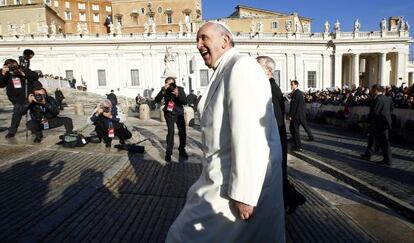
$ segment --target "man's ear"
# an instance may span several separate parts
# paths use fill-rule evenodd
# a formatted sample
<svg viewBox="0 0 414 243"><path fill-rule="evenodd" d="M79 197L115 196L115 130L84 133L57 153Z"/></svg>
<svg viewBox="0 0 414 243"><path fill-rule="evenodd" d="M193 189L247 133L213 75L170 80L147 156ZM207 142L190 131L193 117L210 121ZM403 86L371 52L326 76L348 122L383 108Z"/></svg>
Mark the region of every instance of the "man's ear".
<svg viewBox="0 0 414 243"><path fill-rule="evenodd" d="M222 47L224 49L230 45L230 40L229 36L225 35L224 35Z"/></svg>

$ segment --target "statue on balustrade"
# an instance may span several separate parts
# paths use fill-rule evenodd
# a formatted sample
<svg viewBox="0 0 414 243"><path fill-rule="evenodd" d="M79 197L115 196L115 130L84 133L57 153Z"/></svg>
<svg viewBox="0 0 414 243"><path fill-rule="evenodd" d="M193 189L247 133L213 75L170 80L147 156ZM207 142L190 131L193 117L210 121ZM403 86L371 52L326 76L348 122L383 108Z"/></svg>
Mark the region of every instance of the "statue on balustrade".
<svg viewBox="0 0 414 243"><path fill-rule="evenodd" d="M114 25L111 21L108 25L109 30L109 34L112 35L115 33L114 29Z"/></svg>
<svg viewBox="0 0 414 243"><path fill-rule="evenodd" d="M19 33L17 34L21 35L25 35L26 31L25 30L25 24L24 23L20 25L19 29Z"/></svg>
<svg viewBox="0 0 414 243"><path fill-rule="evenodd" d="M178 31L181 35L183 32L183 25L181 21L178 23L179 31Z"/></svg>
<svg viewBox="0 0 414 243"><path fill-rule="evenodd" d="M149 33L149 26L148 22L145 22L144 25L144 33L147 34Z"/></svg>
<svg viewBox="0 0 414 243"><path fill-rule="evenodd" d="M287 21L285 25L285 27L287 32L291 32L292 30L292 22L291 21Z"/></svg>
<svg viewBox="0 0 414 243"><path fill-rule="evenodd" d="M324 24L324 33L329 33L330 27L330 25L328 21L327 20Z"/></svg>
<svg viewBox="0 0 414 243"><path fill-rule="evenodd" d="M402 18L404 17L400 17L399 20L399 28L400 26L399 30L401 31L405 31L406 29L406 24L404 19Z"/></svg>
<svg viewBox="0 0 414 243"><path fill-rule="evenodd" d="M115 33L118 35L122 34L122 28L121 23L117 21L115 27Z"/></svg>
<svg viewBox="0 0 414 243"><path fill-rule="evenodd" d="M186 33L191 33L191 23L190 22L186 22L185 26L186 24Z"/></svg>
<svg viewBox="0 0 414 243"><path fill-rule="evenodd" d="M339 20L337 20L334 25L334 28L335 32L339 32L340 30L340 24Z"/></svg>
<svg viewBox="0 0 414 243"><path fill-rule="evenodd" d="M250 33L254 34L256 31L256 26L254 22L252 22L250 28Z"/></svg>
<svg viewBox="0 0 414 243"><path fill-rule="evenodd" d="M76 28L77 26L76 30L77 28L77 33L78 35L82 34L82 27L80 23L81 22L78 22Z"/></svg>
<svg viewBox="0 0 414 243"><path fill-rule="evenodd" d="M156 25L155 21L151 21L151 33L155 34L156 32Z"/></svg>
<svg viewBox="0 0 414 243"><path fill-rule="evenodd" d="M50 24L49 28L50 28L51 35L54 36L56 35L57 27L56 28L56 23L54 21Z"/></svg>
<svg viewBox="0 0 414 243"><path fill-rule="evenodd" d="M359 32L361 27L361 25L359 21L359 19L356 19L355 23L354 21L354 32Z"/></svg>
<svg viewBox="0 0 414 243"><path fill-rule="evenodd" d="M387 22L386 18L383 18L380 24L381 31L386 31L387 29Z"/></svg>
<svg viewBox="0 0 414 243"><path fill-rule="evenodd" d="M259 33L263 33L263 26L264 28L263 23L261 20L258 24L258 31Z"/></svg>

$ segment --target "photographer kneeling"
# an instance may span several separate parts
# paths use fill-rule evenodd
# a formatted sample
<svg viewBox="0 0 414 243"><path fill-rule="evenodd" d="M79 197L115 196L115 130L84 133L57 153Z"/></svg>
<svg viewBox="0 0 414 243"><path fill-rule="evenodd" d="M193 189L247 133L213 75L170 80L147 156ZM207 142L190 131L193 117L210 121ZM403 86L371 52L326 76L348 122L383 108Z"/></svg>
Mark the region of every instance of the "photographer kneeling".
<svg viewBox="0 0 414 243"><path fill-rule="evenodd" d="M165 158L167 162L171 162L171 157L174 144L174 125L176 122L179 132L178 131L179 138L179 156L185 159L189 158L185 150L186 140L186 127L184 117L184 110L183 105L186 105L187 103L186 95L183 88L177 86L173 77L166 77L165 84L155 98L155 103L160 103L163 97L164 99L164 106L163 110L168 129L168 133L166 138L167 142L167 146Z"/></svg>
<svg viewBox="0 0 414 243"><path fill-rule="evenodd" d="M71 133L73 129L72 119L67 117L58 117L59 111L59 107L56 101L53 97L47 95L47 93L45 89L41 87L36 87L33 94L29 94L26 104L22 108L20 112L22 114L26 113L28 108L30 111L31 120L27 124L27 128L36 136L34 140L35 143L40 143L43 137L42 130L46 130L62 126L63 125L65 127L66 133Z"/></svg>
<svg viewBox="0 0 414 243"><path fill-rule="evenodd" d="M116 135L119 139L121 144L124 144L126 140L131 138L132 136L131 132L127 129L123 123L126 121L125 115L119 110L117 106L112 105L111 101L107 99L102 102L97 106L89 120L91 122L95 125L95 130L100 140L103 140L107 148L112 146L111 145L112 140Z"/></svg>

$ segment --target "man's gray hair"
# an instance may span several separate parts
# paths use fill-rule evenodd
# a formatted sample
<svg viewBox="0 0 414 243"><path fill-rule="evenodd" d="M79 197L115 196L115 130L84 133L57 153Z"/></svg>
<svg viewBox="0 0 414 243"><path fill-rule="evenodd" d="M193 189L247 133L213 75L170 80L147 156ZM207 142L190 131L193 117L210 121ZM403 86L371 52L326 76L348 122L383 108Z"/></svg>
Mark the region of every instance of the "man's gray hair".
<svg viewBox="0 0 414 243"><path fill-rule="evenodd" d="M255 59L259 62L263 60L264 60L265 66L271 70L273 74L274 69L275 71L276 65L274 61L271 57L267 56L260 56Z"/></svg>
<svg viewBox="0 0 414 243"><path fill-rule="evenodd" d="M100 104L101 107L112 107L112 102L108 99L104 99L106 100L103 100Z"/></svg>
<svg viewBox="0 0 414 243"><path fill-rule="evenodd" d="M235 46L233 34L229 27L224 24L224 23L217 21L210 21L206 23L206 24L210 23L215 25L217 30L223 35L228 36L231 47L233 47Z"/></svg>

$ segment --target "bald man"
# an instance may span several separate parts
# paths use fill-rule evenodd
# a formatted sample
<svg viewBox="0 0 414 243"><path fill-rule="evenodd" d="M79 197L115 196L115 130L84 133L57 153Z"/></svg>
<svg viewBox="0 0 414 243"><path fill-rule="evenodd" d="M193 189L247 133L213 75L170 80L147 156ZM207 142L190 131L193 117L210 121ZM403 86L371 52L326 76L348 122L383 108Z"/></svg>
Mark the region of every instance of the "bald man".
<svg viewBox="0 0 414 243"><path fill-rule="evenodd" d="M280 141L272 104L271 95L267 79L260 65L252 58L240 55L235 49L231 31L225 26L216 22L208 22L201 27L197 34L197 47L206 66L214 70L213 74L206 91L198 105L200 116L204 157L202 174L188 192L185 206L169 230L166 242L284 242L284 214L282 184L282 155ZM253 97L256 102L246 102L247 97Z"/></svg>

